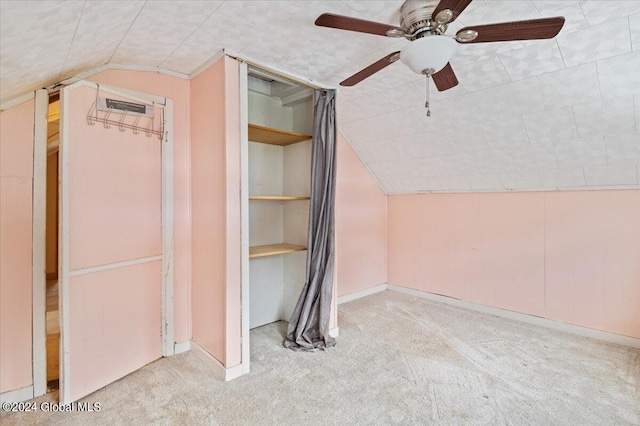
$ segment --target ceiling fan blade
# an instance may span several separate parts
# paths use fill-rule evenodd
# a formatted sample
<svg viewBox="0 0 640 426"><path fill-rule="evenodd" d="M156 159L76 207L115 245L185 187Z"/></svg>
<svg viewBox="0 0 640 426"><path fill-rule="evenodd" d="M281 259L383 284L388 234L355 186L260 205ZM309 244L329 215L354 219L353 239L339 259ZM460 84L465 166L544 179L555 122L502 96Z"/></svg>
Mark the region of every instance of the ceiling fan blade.
<svg viewBox="0 0 640 426"><path fill-rule="evenodd" d="M446 24L452 22L468 7L472 0L441 0L436 8L432 14L432 19L440 24ZM451 12L444 12L448 10Z"/></svg>
<svg viewBox="0 0 640 426"><path fill-rule="evenodd" d="M454 87L458 85L458 81L456 76L449 62L447 65L443 69L436 73L431 76L439 92L440 91L444 91Z"/></svg>
<svg viewBox="0 0 640 426"><path fill-rule="evenodd" d="M319 16L315 21L315 25L320 26L339 29L392 37L400 37L406 35L403 29L399 27L387 24L339 15L326 13Z"/></svg>
<svg viewBox="0 0 640 426"><path fill-rule="evenodd" d="M341 86L352 86L360 82L398 60L400 52L399 51L390 54L381 59L369 66L363 69L340 83Z"/></svg>
<svg viewBox="0 0 640 426"><path fill-rule="evenodd" d="M456 40L461 43L475 43L542 39L549 39L554 37L559 33L563 26L565 21L565 17L548 18L521 21L466 27L458 31L456 35Z"/></svg>

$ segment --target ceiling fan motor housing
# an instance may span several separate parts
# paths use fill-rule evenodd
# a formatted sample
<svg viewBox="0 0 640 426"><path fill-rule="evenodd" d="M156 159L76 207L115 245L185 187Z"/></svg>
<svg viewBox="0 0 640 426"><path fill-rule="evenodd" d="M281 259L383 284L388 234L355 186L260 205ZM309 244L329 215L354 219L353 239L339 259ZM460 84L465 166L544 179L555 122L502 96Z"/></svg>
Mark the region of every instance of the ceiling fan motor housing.
<svg viewBox="0 0 640 426"><path fill-rule="evenodd" d="M443 34L448 26L439 24L432 20L432 15L439 3L439 0L406 0L401 7L401 27L405 29L411 40L415 40L426 36Z"/></svg>

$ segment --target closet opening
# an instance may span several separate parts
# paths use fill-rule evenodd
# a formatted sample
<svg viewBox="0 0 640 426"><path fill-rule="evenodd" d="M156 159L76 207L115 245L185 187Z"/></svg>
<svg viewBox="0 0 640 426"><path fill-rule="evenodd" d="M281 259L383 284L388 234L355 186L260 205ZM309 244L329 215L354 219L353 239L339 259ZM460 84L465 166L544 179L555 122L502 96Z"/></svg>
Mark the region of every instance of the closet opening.
<svg viewBox="0 0 640 426"><path fill-rule="evenodd" d="M248 117L248 196L249 282L249 328L253 329L275 323L275 327L260 333L261 338L276 339L280 345L286 329L305 282L311 175L311 138L313 123L313 89L295 83L249 66L248 71L248 97L247 101Z"/></svg>
<svg viewBox="0 0 640 426"><path fill-rule="evenodd" d="M46 328L46 367L47 393L59 389L60 328L58 270L58 242L59 182L58 173L59 159L58 155L60 126L60 106L59 93L51 95L49 99L47 126L47 156L46 179L46 226L46 308L45 312Z"/></svg>

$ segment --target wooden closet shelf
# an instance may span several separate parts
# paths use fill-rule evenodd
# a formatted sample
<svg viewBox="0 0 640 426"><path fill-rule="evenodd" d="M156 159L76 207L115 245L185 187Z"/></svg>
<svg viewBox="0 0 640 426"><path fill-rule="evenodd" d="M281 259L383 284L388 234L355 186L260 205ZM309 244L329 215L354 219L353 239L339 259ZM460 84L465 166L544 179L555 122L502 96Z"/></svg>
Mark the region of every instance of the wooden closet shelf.
<svg viewBox="0 0 640 426"><path fill-rule="evenodd" d="M249 141L275 145L284 146L308 140L312 138L312 136L295 132L271 128L252 124L248 124L248 137Z"/></svg>
<svg viewBox="0 0 640 426"><path fill-rule="evenodd" d="M249 258L253 258L285 254L299 251L303 251L308 250L306 246L295 245L291 244L282 243L278 244L273 244L257 246L250 247L249 254Z"/></svg>
<svg viewBox="0 0 640 426"><path fill-rule="evenodd" d="M248 200L262 200L285 201L306 200L310 200L310 197L292 196L276 196L278 195L273 196L269 195L270 196L264 195L250 195Z"/></svg>

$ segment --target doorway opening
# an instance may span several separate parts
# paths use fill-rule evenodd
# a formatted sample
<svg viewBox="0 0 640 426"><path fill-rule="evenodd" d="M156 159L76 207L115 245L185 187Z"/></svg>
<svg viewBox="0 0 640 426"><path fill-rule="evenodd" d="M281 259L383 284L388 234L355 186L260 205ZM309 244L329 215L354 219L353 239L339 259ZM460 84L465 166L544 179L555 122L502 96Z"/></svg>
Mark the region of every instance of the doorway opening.
<svg viewBox="0 0 640 426"><path fill-rule="evenodd" d="M46 309L45 313L46 329L46 369L47 393L59 389L60 328L58 270L58 227L59 197L59 181L58 174L59 160L58 155L60 128L60 104L59 93L50 95L47 119L47 159L46 182L46 247L45 251L46 279Z"/></svg>

